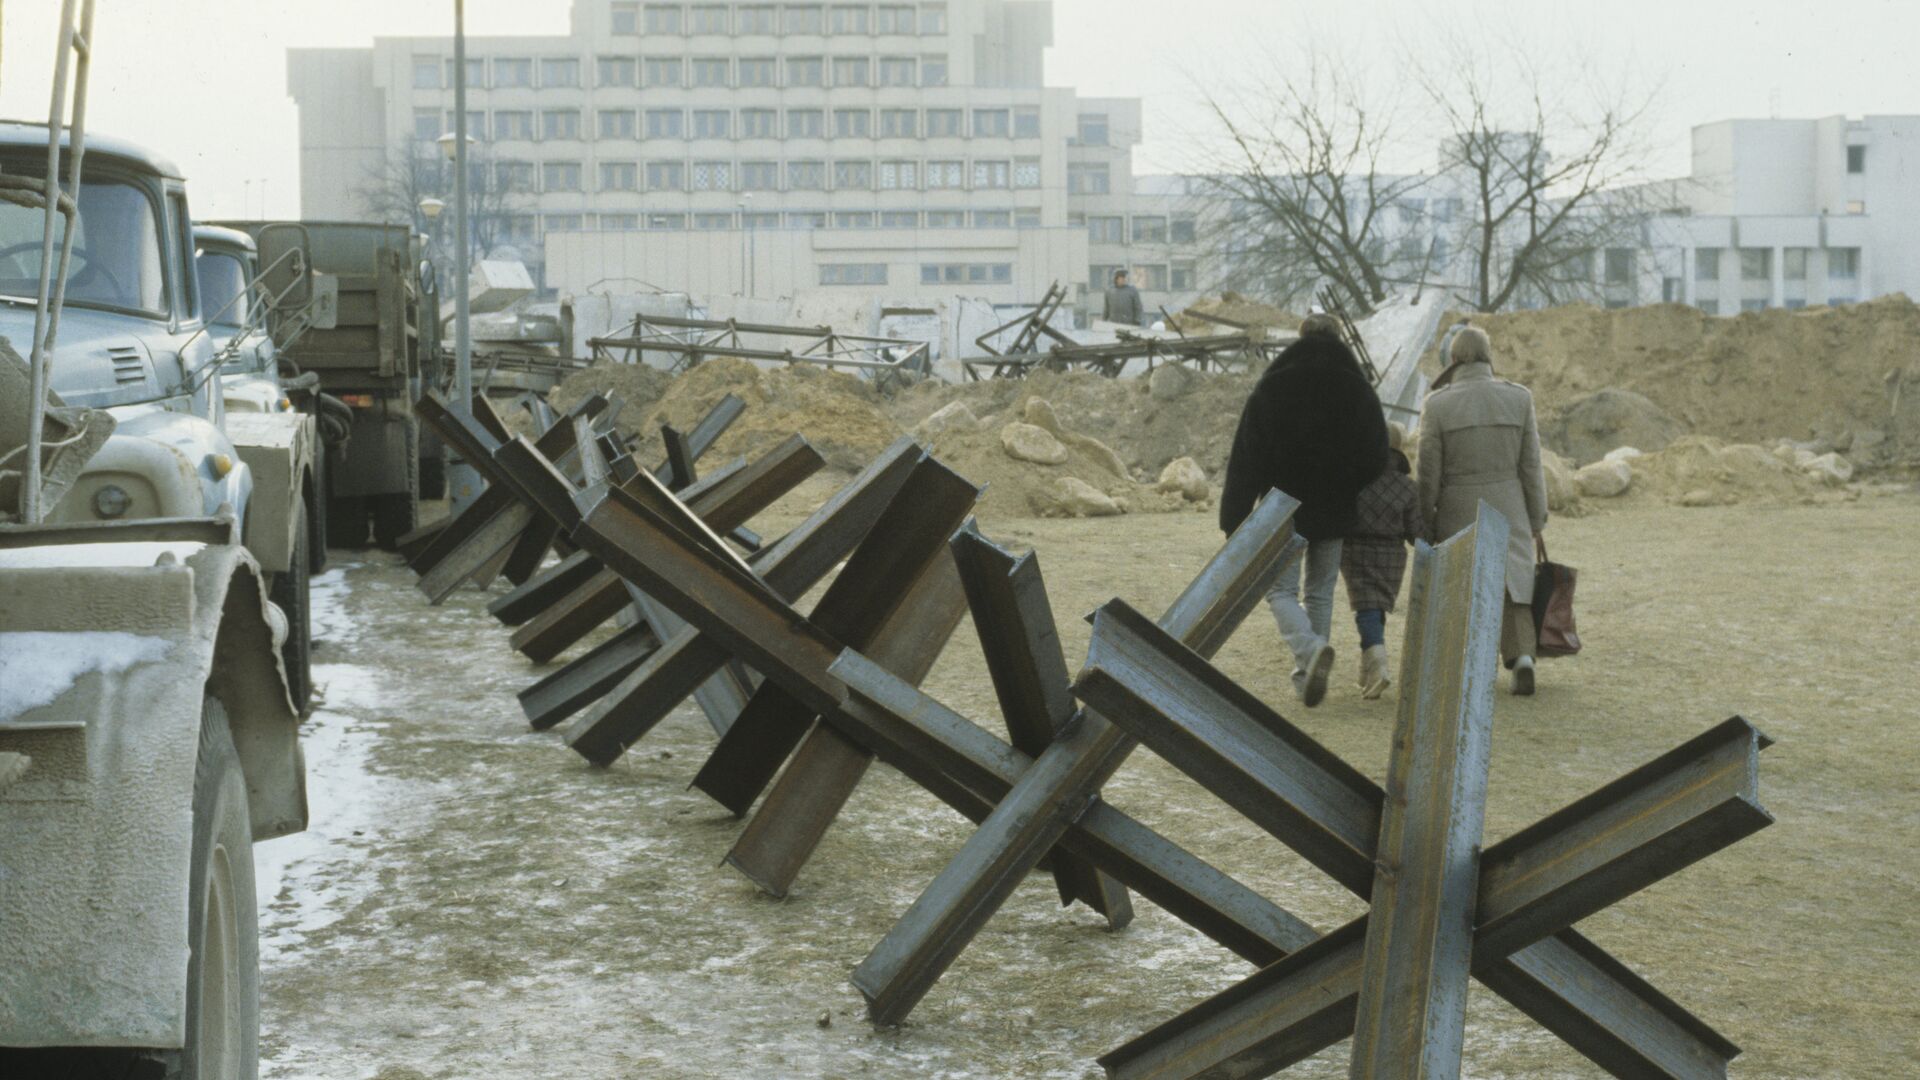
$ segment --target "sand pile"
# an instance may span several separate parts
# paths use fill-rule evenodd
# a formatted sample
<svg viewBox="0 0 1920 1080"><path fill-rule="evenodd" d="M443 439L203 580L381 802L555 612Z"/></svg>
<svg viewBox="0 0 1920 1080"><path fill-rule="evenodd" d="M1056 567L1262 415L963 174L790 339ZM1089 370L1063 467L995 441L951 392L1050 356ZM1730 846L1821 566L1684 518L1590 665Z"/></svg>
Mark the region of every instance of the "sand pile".
<svg viewBox="0 0 1920 1080"><path fill-rule="evenodd" d="M1605 311L1585 304L1472 318L1493 336L1498 371L1533 389L1544 430L1579 399L1608 388L1638 393L1692 432L1737 442L1771 444L1776 438L1826 437L1837 446L1865 435L1888 461L1920 444L1920 376L1920 306L1898 294L1855 305L1794 311L1777 309L1718 318L1679 304ZM1896 405L1893 390L1904 383L1908 392Z"/></svg>
<svg viewBox="0 0 1920 1080"><path fill-rule="evenodd" d="M1836 472L1828 469L1832 461L1788 446L1769 448L1749 443L1729 443L1708 436L1688 435L1653 453L1637 453L1631 448L1616 449L1604 460L1590 464L1576 473L1576 483L1585 490L1580 506L1631 505L1650 501L1688 506L1809 503L1825 497L1849 498L1850 493L1839 489L1851 468L1842 463ZM1616 475L1625 481L1625 488L1616 492L1611 481ZM1596 490L1593 481L1607 481Z"/></svg>
<svg viewBox="0 0 1920 1080"><path fill-rule="evenodd" d="M1628 446L1647 451L1661 450L1686 433L1686 427L1641 394L1609 387L1578 399L1564 407L1551 421L1542 421L1542 439L1577 466L1595 462L1617 447Z"/></svg>
<svg viewBox="0 0 1920 1080"><path fill-rule="evenodd" d="M1233 327L1198 317L1196 313L1213 315L1247 327L1276 328L1290 331L1298 327L1303 317L1281 308L1248 298L1236 292L1228 291L1217 297L1202 298L1174 315L1174 324L1188 334L1216 334L1233 332Z"/></svg>

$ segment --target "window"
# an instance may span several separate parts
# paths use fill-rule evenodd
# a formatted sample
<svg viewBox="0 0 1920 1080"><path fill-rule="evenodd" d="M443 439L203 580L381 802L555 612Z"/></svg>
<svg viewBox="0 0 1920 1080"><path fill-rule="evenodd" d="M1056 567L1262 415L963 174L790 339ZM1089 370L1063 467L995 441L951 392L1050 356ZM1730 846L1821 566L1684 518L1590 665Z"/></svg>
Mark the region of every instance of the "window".
<svg viewBox="0 0 1920 1080"><path fill-rule="evenodd" d="M684 231L687 223L687 218L685 214L677 213L654 213L647 216L647 226L650 230L661 231Z"/></svg>
<svg viewBox="0 0 1920 1080"><path fill-rule="evenodd" d="M859 285L887 285L887 265L880 263L866 264L823 264L819 266L820 284L824 286Z"/></svg>
<svg viewBox="0 0 1920 1080"><path fill-rule="evenodd" d="M1625 248L1608 248L1605 253L1605 284L1612 286L1617 285L1622 286L1631 284L1634 276L1634 250ZM1743 270L1745 263L1745 254L1743 250Z"/></svg>
<svg viewBox="0 0 1920 1080"><path fill-rule="evenodd" d="M534 134L533 113L529 111L503 110L494 112L494 139L499 140L533 140Z"/></svg>
<svg viewBox="0 0 1920 1080"><path fill-rule="evenodd" d="M741 136L745 138L771 138L777 136L777 111L770 109L744 109L740 111L741 126Z"/></svg>
<svg viewBox="0 0 1920 1080"><path fill-rule="evenodd" d="M1016 138L1036 138L1040 136L1040 111L1038 107L1027 106L1016 108L1013 113L1013 133Z"/></svg>
<svg viewBox="0 0 1920 1080"><path fill-rule="evenodd" d="M862 138L871 136L871 111L864 109L839 109L834 112L834 136L839 137L857 137Z"/></svg>
<svg viewBox="0 0 1920 1080"><path fill-rule="evenodd" d="M721 230L726 230L733 227L733 216L729 213L697 213L693 215L692 224L693 229L706 231Z"/></svg>
<svg viewBox="0 0 1920 1080"><path fill-rule="evenodd" d="M817 5L789 5L784 6L782 10L782 31L787 34L802 34L817 35L823 33L825 24L823 9Z"/></svg>
<svg viewBox="0 0 1920 1080"><path fill-rule="evenodd" d="M1863 145L1849 145L1846 150L1847 156L1847 173L1852 174L1862 174L1865 170L1867 147Z"/></svg>
<svg viewBox="0 0 1920 1080"><path fill-rule="evenodd" d="M1860 248L1832 248L1827 250L1828 262L1828 277L1832 280L1856 280L1859 272Z"/></svg>
<svg viewBox="0 0 1920 1080"><path fill-rule="evenodd" d="M636 35L639 27L637 3L613 3L611 10L610 30L614 35Z"/></svg>
<svg viewBox="0 0 1920 1080"><path fill-rule="evenodd" d="M580 83L580 64L577 58L550 58L541 60L540 77L542 86L549 88L578 87Z"/></svg>
<svg viewBox="0 0 1920 1080"><path fill-rule="evenodd" d="M469 89L486 88L485 60L469 58L466 62L466 84ZM445 65L447 87L452 88L455 83L455 66L450 58Z"/></svg>
<svg viewBox="0 0 1920 1080"><path fill-rule="evenodd" d="M647 188L652 191L685 191L686 170L684 163L676 161L662 162L657 161L646 164Z"/></svg>
<svg viewBox="0 0 1920 1080"><path fill-rule="evenodd" d="M414 111L413 133L416 140L431 141L438 139L442 132L441 111L437 108L416 109Z"/></svg>
<svg viewBox="0 0 1920 1080"><path fill-rule="evenodd" d="M580 135L580 112L574 108L563 110L546 110L541 113L541 137L546 140L571 140L578 139Z"/></svg>
<svg viewBox="0 0 1920 1080"><path fill-rule="evenodd" d="M1163 264L1147 264L1136 267L1134 283L1139 289L1146 292L1163 292L1167 290L1167 267Z"/></svg>
<svg viewBox="0 0 1920 1080"><path fill-rule="evenodd" d="M919 189L918 174L918 163L911 161L888 161L880 163L879 186L882 190L915 190Z"/></svg>
<svg viewBox="0 0 1920 1080"><path fill-rule="evenodd" d="M1177 244L1192 244L1196 242L1197 232L1196 220L1190 216L1177 216L1172 219L1169 235L1171 242Z"/></svg>
<svg viewBox="0 0 1920 1080"><path fill-rule="evenodd" d="M685 133L683 110L676 109L649 109L646 113L646 134L648 138L683 138Z"/></svg>
<svg viewBox="0 0 1920 1080"><path fill-rule="evenodd" d="M1009 162L1002 161L974 161L972 172L973 188L978 189L1003 189L1009 187Z"/></svg>
<svg viewBox="0 0 1920 1080"><path fill-rule="evenodd" d="M1090 243L1120 244L1125 242L1125 218L1118 216L1089 216L1087 220Z"/></svg>
<svg viewBox="0 0 1920 1080"><path fill-rule="evenodd" d="M926 114L927 122L927 136L932 137L960 137L963 133L963 111L959 109L928 109Z"/></svg>
<svg viewBox="0 0 1920 1080"><path fill-rule="evenodd" d="M1702 313L1709 315L1719 315L1719 304L1717 300L1713 299L1702 299L1697 301L1696 306Z"/></svg>
<svg viewBox="0 0 1920 1080"><path fill-rule="evenodd" d="M923 264L921 268L922 284L1010 284L1012 277L1012 263L958 263L954 264Z"/></svg>
<svg viewBox="0 0 1920 1080"><path fill-rule="evenodd" d="M787 113L787 134L789 138L818 138L824 135L824 115L821 109L789 109Z"/></svg>
<svg viewBox="0 0 1920 1080"><path fill-rule="evenodd" d="M818 211L800 211L787 214L787 228L795 230L806 230L823 229L827 227L827 213Z"/></svg>
<svg viewBox="0 0 1920 1080"><path fill-rule="evenodd" d="M537 232L537 219L532 215L513 215L505 218L505 235L508 242L526 243L535 239Z"/></svg>
<svg viewBox="0 0 1920 1080"><path fill-rule="evenodd" d="M752 191L772 191L779 189L778 163L749 161L741 164L741 185L743 190Z"/></svg>
<svg viewBox="0 0 1920 1080"><path fill-rule="evenodd" d="M959 161L929 161L926 167L926 181L928 190L960 190L964 184L964 163Z"/></svg>
<svg viewBox="0 0 1920 1080"><path fill-rule="evenodd" d="M495 164L496 180L500 190L510 192L531 192L534 187L534 167L532 163L520 161L502 161Z"/></svg>
<svg viewBox="0 0 1920 1080"><path fill-rule="evenodd" d="M834 84L839 87L867 87L870 82L870 63L867 57L837 57L833 62Z"/></svg>
<svg viewBox="0 0 1920 1080"><path fill-rule="evenodd" d="M879 60L878 70L879 74L879 85L884 86L911 86L915 84L916 74L916 61L912 58L884 57Z"/></svg>
<svg viewBox="0 0 1920 1080"><path fill-rule="evenodd" d="M1096 291L1103 290L1110 285L1116 272L1128 270L1128 267L1119 265L1094 265L1090 267L1089 280L1093 285Z"/></svg>
<svg viewBox="0 0 1920 1080"><path fill-rule="evenodd" d="M774 34L777 28L776 11L773 5L743 5L737 9L737 33L744 35L753 34Z"/></svg>
<svg viewBox="0 0 1920 1080"><path fill-rule="evenodd" d="M580 231L583 227L583 214L549 214L544 217L543 224L544 229L547 233Z"/></svg>
<svg viewBox="0 0 1920 1080"><path fill-rule="evenodd" d="M608 214L602 213L599 218L601 231L636 231L640 228L639 216L635 214Z"/></svg>
<svg viewBox="0 0 1920 1080"><path fill-rule="evenodd" d="M1110 192L1109 170L1107 163L1069 163L1067 167L1068 191L1072 194L1105 194Z"/></svg>
<svg viewBox="0 0 1920 1080"><path fill-rule="evenodd" d="M1771 250L1764 248L1741 248L1739 254L1741 277L1743 281L1771 281ZM1612 251L1609 251L1609 282L1612 283L1611 268Z"/></svg>
<svg viewBox="0 0 1920 1080"><path fill-rule="evenodd" d="M692 188L697 191L731 191L733 186L732 163L724 161L699 161L692 164Z"/></svg>
<svg viewBox="0 0 1920 1080"><path fill-rule="evenodd" d="M1167 238L1167 222L1164 216L1134 216L1133 223L1133 240L1137 243L1165 243Z"/></svg>
<svg viewBox="0 0 1920 1080"><path fill-rule="evenodd" d="M1077 135L1078 144L1084 146L1109 146L1109 118L1104 114L1080 114L1078 118Z"/></svg>
<svg viewBox="0 0 1920 1080"><path fill-rule="evenodd" d="M881 211L880 216L880 228L919 228L919 215L917 211Z"/></svg>
<svg viewBox="0 0 1920 1080"><path fill-rule="evenodd" d="M1173 263L1170 269L1168 287L1171 291L1180 292L1192 291L1195 287L1196 269L1194 263Z"/></svg>
<svg viewBox="0 0 1920 1080"><path fill-rule="evenodd" d="M679 5L649 4L645 10L645 31L650 34L677 35L682 33L682 11Z"/></svg>
<svg viewBox="0 0 1920 1080"><path fill-rule="evenodd" d="M974 227L980 229L1003 228L1012 228L1012 211L998 210L996 211L974 211Z"/></svg>
<svg viewBox="0 0 1920 1080"><path fill-rule="evenodd" d="M632 191L638 188L638 175L637 166L631 163L602 162L599 167L600 177L600 191Z"/></svg>
<svg viewBox="0 0 1920 1080"><path fill-rule="evenodd" d="M917 111L912 109L882 109L880 115L881 137L915 137L917 133Z"/></svg>
<svg viewBox="0 0 1920 1080"><path fill-rule="evenodd" d="M787 62L788 85L799 87L816 87L824 85L824 59L817 57L789 58Z"/></svg>
<svg viewBox="0 0 1920 1080"><path fill-rule="evenodd" d="M742 213L742 228L750 230L779 228L781 215L776 212Z"/></svg>
<svg viewBox="0 0 1920 1080"><path fill-rule="evenodd" d="M1042 172L1040 158L1024 158L1015 160L1013 168L1013 186L1022 189L1036 189L1041 186Z"/></svg>
<svg viewBox="0 0 1920 1080"><path fill-rule="evenodd" d="M636 133L636 114L634 110L603 110L598 111L597 117L599 138L634 138Z"/></svg>
<svg viewBox="0 0 1920 1080"><path fill-rule="evenodd" d="M949 73L948 57L942 54L924 56L921 60L921 85L927 87L940 87L948 85Z"/></svg>
<svg viewBox="0 0 1920 1080"><path fill-rule="evenodd" d="M926 214L926 223L928 228L964 228L966 215L964 211L952 210L929 210Z"/></svg>
<svg viewBox="0 0 1920 1080"><path fill-rule="evenodd" d="M1807 269L1809 248L1790 247L1783 250L1783 275L1786 281L1806 281L1808 277Z"/></svg>
<svg viewBox="0 0 1920 1080"><path fill-rule="evenodd" d="M653 87L678 87L684 84L682 62L679 58L647 58L643 65L643 71L647 85Z"/></svg>
<svg viewBox="0 0 1920 1080"><path fill-rule="evenodd" d="M996 263L994 264L971 264L967 267L969 284L988 283L1003 284L1010 283L1012 278L1012 263Z"/></svg>
<svg viewBox="0 0 1920 1080"><path fill-rule="evenodd" d="M1789 310L1797 310L1804 309L1807 305L1807 301L1802 298L1787 298L1783 306Z"/></svg>
<svg viewBox="0 0 1920 1080"><path fill-rule="evenodd" d="M978 137L1006 137L1010 131L1010 115L1007 109L975 109L973 115L973 136Z"/></svg>
<svg viewBox="0 0 1920 1080"><path fill-rule="evenodd" d="M1041 214L1038 209L1016 210L1015 217L1015 227L1019 229L1033 229L1041 227Z"/></svg>
<svg viewBox="0 0 1920 1080"><path fill-rule="evenodd" d="M1441 223L1450 223L1463 207L1463 201L1458 198L1434 199L1431 205L1431 212L1435 221Z"/></svg>
<svg viewBox="0 0 1920 1080"><path fill-rule="evenodd" d="M504 58L494 60L494 79L493 84L495 88L529 88L533 86L533 61L528 58Z"/></svg>
<svg viewBox="0 0 1920 1080"><path fill-rule="evenodd" d="M1403 198L1396 201L1395 206L1399 223L1404 226L1412 226L1418 224L1424 215L1426 200L1419 198Z"/></svg>
<svg viewBox="0 0 1920 1080"><path fill-rule="evenodd" d="M771 87L775 85L775 61L770 58L743 58L738 61L738 85L742 87Z"/></svg>
<svg viewBox="0 0 1920 1080"><path fill-rule="evenodd" d="M725 58L697 58L691 62L692 83L693 87L723 87L728 85L730 69L730 61Z"/></svg>
<svg viewBox="0 0 1920 1080"><path fill-rule="evenodd" d="M442 84L441 69L442 59L436 56L414 56L412 86L417 89L439 89Z"/></svg>
<svg viewBox="0 0 1920 1080"><path fill-rule="evenodd" d="M548 162L542 165L542 189L548 192L579 192L582 186L582 168L579 162Z"/></svg>
<svg viewBox="0 0 1920 1080"><path fill-rule="evenodd" d="M910 35L915 33L915 11L911 6L897 5L882 5L877 10L877 32L881 34L895 34Z"/></svg>
<svg viewBox="0 0 1920 1080"><path fill-rule="evenodd" d="M600 57L597 63L598 85L604 87L631 87L637 85L637 65L635 59L620 57Z"/></svg>
<svg viewBox="0 0 1920 1080"><path fill-rule="evenodd" d="M1741 311L1745 312L1758 311L1763 311L1767 309L1769 303L1764 299L1745 299L1741 301Z"/></svg>
<svg viewBox="0 0 1920 1080"><path fill-rule="evenodd" d="M469 110L466 115L466 129L469 138L485 139L487 135L487 114L480 110ZM445 128L447 132L454 132L456 124L456 113L449 109L445 114Z"/></svg>
<svg viewBox="0 0 1920 1080"><path fill-rule="evenodd" d="M919 22L919 32L923 35L939 35L947 32L947 5L943 3L921 4Z"/></svg>
<svg viewBox="0 0 1920 1080"><path fill-rule="evenodd" d="M817 161L792 161L787 163L787 178L789 190L824 190L826 186L826 175L824 163Z"/></svg>
<svg viewBox="0 0 1920 1080"><path fill-rule="evenodd" d="M1720 259L1721 249L1704 247L1695 249L1695 281L1718 281L1720 277Z"/></svg>
<svg viewBox="0 0 1920 1080"><path fill-rule="evenodd" d="M694 138L728 138L730 134L730 112L726 110L693 110L692 117Z"/></svg>
<svg viewBox="0 0 1920 1080"><path fill-rule="evenodd" d="M691 8L691 31L695 34L724 34L728 32L728 11L724 5L696 5Z"/></svg>
<svg viewBox="0 0 1920 1080"><path fill-rule="evenodd" d="M830 31L835 34L866 34L870 32L870 12L867 6L836 5L830 11Z"/></svg>
<svg viewBox="0 0 1920 1080"><path fill-rule="evenodd" d="M874 227L875 219L874 213L870 211L853 211L849 212L835 212L833 216L833 227L839 229L870 229Z"/></svg>
<svg viewBox="0 0 1920 1080"><path fill-rule="evenodd" d="M865 161L839 161L834 163L834 187L839 190L870 190L873 185L872 163Z"/></svg>

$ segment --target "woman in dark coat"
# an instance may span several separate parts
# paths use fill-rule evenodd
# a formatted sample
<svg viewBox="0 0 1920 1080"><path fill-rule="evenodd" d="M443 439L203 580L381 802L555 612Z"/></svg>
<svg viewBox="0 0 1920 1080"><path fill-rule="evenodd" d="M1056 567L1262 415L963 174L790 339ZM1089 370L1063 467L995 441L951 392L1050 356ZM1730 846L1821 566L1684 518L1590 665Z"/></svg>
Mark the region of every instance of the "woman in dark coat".
<svg viewBox="0 0 1920 1080"><path fill-rule="evenodd" d="M1301 502L1293 518L1294 531L1309 542L1304 562L1306 603L1302 603L1302 566L1288 565L1267 600L1294 657L1294 687L1309 708L1322 700L1334 655L1328 642L1342 539L1354 526L1357 494L1386 467L1387 429L1378 398L1331 318L1315 315L1302 323L1300 339L1286 348L1261 377L1243 408L1222 488L1219 524L1230 534L1269 490L1278 489Z"/></svg>

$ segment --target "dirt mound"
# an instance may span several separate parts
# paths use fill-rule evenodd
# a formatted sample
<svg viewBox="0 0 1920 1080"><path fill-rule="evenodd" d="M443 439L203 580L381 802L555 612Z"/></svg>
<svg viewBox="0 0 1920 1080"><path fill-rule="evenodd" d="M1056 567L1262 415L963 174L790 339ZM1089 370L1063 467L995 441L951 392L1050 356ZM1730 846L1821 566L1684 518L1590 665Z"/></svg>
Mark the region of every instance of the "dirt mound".
<svg viewBox="0 0 1920 1080"><path fill-rule="evenodd" d="M1774 451L1752 443L1726 443L1710 436L1684 436L1662 450L1630 458L1631 484L1620 500L1630 503L1649 500L1691 506L1812 502L1824 490L1820 480ZM1602 505L1613 500L1590 500L1592 505Z"/></svg>
<svg viewBox="0 0 1920 1080"><path fill-rule="evenodd" d="M1660 450L1687 432L1685 425L1669 416L1645 396L1631 391L1608 388L1570 402L1545 428L1543 433L1550 446L1578 466L1598 460L1617 447L1629 446L1648 451Z"/></svg>
<svg viewBox="0 0 1920 1080"><path fill-rule="evenodd" d="M1197 317L1201 314L1216 316L1237 325L1250 328L1274 328L1289 330L1297 328L1303 317L1283 309L1229 291L1216 298L1202 298L1174 316L1175 325L1185 332L1217 333L1232 332L1233 327L1213 320Z"/></svg>
<svg viewBox="0 0 1920 1080"><path fill-rule="evenodd" d="M1610 388L1639 393L1694 432L1749 444L1821 434L1841 443L1860 431L1890 435L1882 456L1910 453L1920 442L1920 394L1910 392L1920 383L1920 307L1904 296L1894 295L1855 305L1797 310L1773 309L1718 318L1679 304L1610 310L1584 305L1472 317L1493 339L1496 370L1531 387L1544 426L1584 396ZM1891 390L1904 382L1909 392L1897 402Z"/></svg>

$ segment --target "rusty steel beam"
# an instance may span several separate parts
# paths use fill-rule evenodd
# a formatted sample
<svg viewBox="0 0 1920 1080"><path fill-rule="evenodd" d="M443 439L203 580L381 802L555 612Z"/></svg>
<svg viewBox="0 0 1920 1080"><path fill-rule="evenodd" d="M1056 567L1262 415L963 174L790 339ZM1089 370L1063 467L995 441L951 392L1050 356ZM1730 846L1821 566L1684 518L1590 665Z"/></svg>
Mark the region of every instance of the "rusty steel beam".
<svg viewBox="0 0 1920 1080"><path fill-rule="evenodd" d="M624 628L586 653L519 692L518 700L532 730L547 730L605 695L659 647L659 641L651 622L641 622Z"/></svg>
<svg viewBox="0 0 1920 1080"><path fill-rule="evenodd" d="M852 980L866 998L873 1022L889 1025L903 1019L1028 874L1097 797L1099 791L1136 745L1130 736L1090 709L1081 711L1047 746L990 816L853 973ZM1299 552L1290 522L1298 501L1271 492L1167 611L1162 620L1172 634L1207 654L1219 648L1270 588L1285 563Z"/></svg>
<svg viewBox="0 0 1920 1080"><path fill-rule="evenodd" d="M1132 731L1158 753L1350 890L1365 896L1371 886L1384 792L1138 614L1116 603L1099 611L1089 662L1075 689L1080 698ZM1722 1077L1738 1048L1568 927L1473 969L1475 977L1595 1062L1622 1076ZM1490 867L1502 844L1482 856ZM1317 960L1288 960L1297 967Z"/></svg>
<svg viewBox="0 0 1920 1080"><path fill-rule="evenodd" d="M647 732L735 654L710 636L687 607L624 571L621 575L692 623L692 628L669 638L656 653L565 730L566 744L596 764L608 764ZM800 597L853 551L926 453L910 439L899 440L777 544L758 555L753 570L776 595L791 600ZM749 667L767 670L747 659Z"/></svg>
<svg viewBox="0 0 1920 1080"><path fill-rule="evenodd" d="M1413 563L1396 724L1374 871L1350 1062L1352 1080L1458 1077L1463 1046L1474 912L1493 721L1493 697L1507 576L1508 522L1483 501L1475 524L1436 549L1418 544Z"/></svg>
<svg viewBox="0 0 1920 1080"><path fill-rule="evenodd" d="M866 649L932 562L947 558L945 542L973 510L980 489L933 458L923 458L807 617L811 625L843 647ZM696 775L692 785L737 815L744 815L805 736L819 712L775 682L764 683Z"/></svg>

